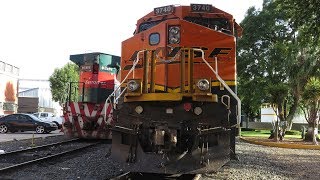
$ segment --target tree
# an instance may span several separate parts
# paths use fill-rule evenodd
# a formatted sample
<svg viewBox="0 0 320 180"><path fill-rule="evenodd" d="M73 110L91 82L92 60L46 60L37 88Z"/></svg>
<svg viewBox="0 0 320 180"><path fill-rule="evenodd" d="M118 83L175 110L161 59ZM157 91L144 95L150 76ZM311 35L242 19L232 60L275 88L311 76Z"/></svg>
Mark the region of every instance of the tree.
<svg viewBox="0 0 320 180"><path fill-rule="evenodd" d="M14 89L13 83L11 82L7 82L6 84L6 88L4 93L5 95L5 100L7 101L14 102L16 99L16 93Z"/></svg>
<svg viewBox="0 0 320 180"><path fill-rule="evenodd" d="M292 89L293 104L292 108L298 107L298 105L309 78L315 76L320 77L320 73L319 69L320 65L320 52L319 48L320 42L320 26L318 26L320 22L320 11L319 7L320 5L320 1L314 0L275 0L275 2L277 9L282 11L286 14L288 23L294 30L296 37L292 44L295 46L295 52L299 52L296 54L294 53L292 64L290 67L290 71L289 76ZM291 128L293 116L292 114L289 118L291 121L289 124Z"/></svg>
<svg viewBox="0 0 320 180"><path fill-rule="evenodd" d="M302 94L309 78L319 72L320 62L319 58L320 53L318 33L314 34L317 30L316 26L311 32L309 28L315 22L314 15L320 11L312 5L310 10L312 15L305 16L310 22L302 23L308 20L302 18L303 15L295 7L291 12L290 5L283 2L293 2L297 5L302 5L298 0L286 0L282 1L276 0L265 0L263 3L263 9L259 11L252 7L248 9L247 15L240 25L244 28L243 38L239 41L238 61L239 83L239 93L242 97L244 103L251 103L248 105L244 105L244 112L248 111L257 110L258 102L269 101L271 95L268 86L278 86L285 83L289 89L284 101L276 106L283 109L284 113L279 118L285 119L288 123L287 129L291 129L294 115L297 111ZM255 86L250 88L250 84ZM245 92L250 90L250 94ZM248 106L257 106L253 108Z"/></svg>
<svg viewBox="0 0 320 180"><path fill-rule="evenodd" d="M320 78L316 78L314 77L309 79L308 83L306 85L305 90L302 96L303 97L302 106L303 112L304 110L305 117L309 125L308 132L305 137L305 140L312 140L314 144L318 144L316 137L317 135L319 121L320 117L319 118L320 108Z"/></svg>
<svg viewBox="0 0 320 180"><path fill-rule="evenodd" d="M246 114L257 114L257 112L260 108L261 103L269 100L268 86L287 84L289 81L288 75L289 73L288 69L291 65L296 53L293 49L292 43L295 38L295 35L292 29L287 22L285 13L276 9L276 4L269 0L264 1L264 2L262 11L258 11L253 7L248 9L246 17L241 23L241 25L244 29L243 35L238 44L238 64L239 86L239 93L243 101L243 109ZM293 108L288 114L293 114L297 108ZM288 101L288 105L290 106L292 101ZM285 97L286 101L289 97ZM282 107L282 104L277 107Z"/></svg>
<svg viewBox="0 0 320 180"><path fill-rule="evenodd" d="M319 27L320 21L320 1L318 0L275 0L275 1L278 5L278 9L283 11L288 16L291 26L295 27L296 28L302 28L306 30L303 32L304 36L310 36L311 34L311 44L316 43L319 41L320 37L320 25Z"/></svg>
<svg viewBox="0 0 320 180"><path fill-rule="evenodd" d="M67 64L61 68L56 68L53 73L49 78L51 91L52 95L54 101L57 101L61 105L65 102L68 96L69 83L72 82L78 82L79 80L79 68L76 64L72 63ZM73 96L77 96L77 94L73 94Z"/></svg>
<svg viewBox="0 0 320 180"><path fill-rule="evenodd" d="M286 84L282 83L278 84L271 84L267 87L267 91L269 96L269 101L272 105L272 107L276 107L277 108L273 110L277 113L277 120L275 123L273 132L274 134L273 136L275 141L279 141L279 139L278 135L280 134L279 131L279 119L280 121L280 122L284 122L286 119L286 100L288 96L289 88ZM286 127L282 127L281 129L282 131L281 135L284 135Z"/></svg>

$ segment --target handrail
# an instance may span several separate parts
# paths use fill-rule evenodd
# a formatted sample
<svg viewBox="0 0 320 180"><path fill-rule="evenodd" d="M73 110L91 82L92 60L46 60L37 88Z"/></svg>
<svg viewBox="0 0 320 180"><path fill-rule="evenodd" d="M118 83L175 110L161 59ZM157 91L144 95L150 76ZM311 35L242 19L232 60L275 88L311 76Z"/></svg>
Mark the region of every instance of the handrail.
<svg viewBox="0 0 320 180"><path fill-rule="evenodd" d="M121 87L122 84L126 81L129 76L133 71L135 68L135 67L138 63L140 59L139 60L140 54L141 52L148 51L146 50L142 50L138 51L136 58L134 61L132 66L130 70L122 81L117 88L115 88L113 92L109 95L105 102L105 105L103 106L106 106L108 102L111 102L111 97L114 97L116 93ZM104 110L104 119L106 119L106 115L107 107L105 107ZM126 89L125 87L122 92L121 90L121 92L120 94L121 96ZM114 104L118 99L117 97L115 100L114 98Z"/></svg>
<svg viewBox="0 0 320 180"><path fill-rule="evenodd" d="M238 105L237 111L238 109L237 118L237 125L240 126L241 110L241 101L240 99L231 89L225 82L211 66L205 59L204 56L204 51L201 49L195 48L191 48L195 51L198 51L202 53L202 59L215 75L220 83L225 87L223 88L226 88L231 95L237 100L237 107Z"/></svg>
<svg viewBox="0 0 320 180"><path fill-rule="evenodd" d="M83 84L82 89L82 95L81 102L85 101L84 100L84 94L85 82L81 82L79 81L77 82L69 82L69 86L68 93L67 102L70 103L71 102L72 88L72 84L77 84L75 83L79 84Z"/></svg>
<svg viewBox="0 0 320 180"><path fill-rule="evenodd" d="M240 99L225 82L219 75L217 72L218 71L217 66L217 60L215 59L216 66L216 70L214 70L210 64L207 61L204 56L204 52L202 49L194 48L190 48L193 49L195 51L201 52L201 57L203 61L210 69L215 75L220 83L222 84L224 88L226 88L229 93L237 100L237 107L238 105L237 112L237 123L238 127L240 125L241 111L241 101ZM134 70L139 61L140 53L147 51L148 50L140 50L142 51L138 51L136 58L133 63L133 65L130 70L122 81L119 85L108 97L105 102L105 106L107 103L107 102L111 102L111 97L114 97L116 93L121 87L122 84L126 81L129 76ZM114 103L118 101L119 97L123 94L126 89L125 87L122 92L121 90L120 96L115 99L114 98ZM105 119L106 117L106 112L107 108L105 108L104 117Z"/></svg>

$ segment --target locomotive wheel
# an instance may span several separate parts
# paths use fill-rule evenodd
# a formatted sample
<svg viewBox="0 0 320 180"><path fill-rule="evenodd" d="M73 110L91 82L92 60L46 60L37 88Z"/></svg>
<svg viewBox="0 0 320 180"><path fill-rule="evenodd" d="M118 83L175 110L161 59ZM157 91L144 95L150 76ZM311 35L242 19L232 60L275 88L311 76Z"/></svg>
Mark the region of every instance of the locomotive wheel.
<svg viewBox="0 0 320 180"><path fill-rule="evenodd" d="M45 132L45 128L42 126L37 126L36 129L36 133L41 134Z"/></svg>

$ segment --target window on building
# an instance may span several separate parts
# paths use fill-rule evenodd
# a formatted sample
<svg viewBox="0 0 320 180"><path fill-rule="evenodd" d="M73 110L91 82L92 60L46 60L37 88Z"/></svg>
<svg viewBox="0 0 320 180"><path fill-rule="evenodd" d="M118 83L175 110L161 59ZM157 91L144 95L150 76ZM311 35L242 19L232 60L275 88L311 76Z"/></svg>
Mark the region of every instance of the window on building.
<svg viewBox="0 0 320 180"><path fill-rule="evenodd" d="M17 108L17 105L13 103L9 103L5 102L4 104L3 102L3 110L6 111L12 111L16 112Z"/></svg>

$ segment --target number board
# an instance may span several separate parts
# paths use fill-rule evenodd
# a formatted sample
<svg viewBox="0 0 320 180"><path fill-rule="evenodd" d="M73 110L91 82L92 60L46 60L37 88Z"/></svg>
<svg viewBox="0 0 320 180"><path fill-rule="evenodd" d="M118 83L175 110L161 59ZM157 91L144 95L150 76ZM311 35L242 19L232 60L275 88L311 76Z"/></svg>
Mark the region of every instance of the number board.
<svg viewBox="0 0 320 180"><path fill-rule="evenodd" d="M82 65L81 67L81 71L87 72L91 72L92 70L92 65Z"/></svg>
<svg viewBox="0 0 320 180"><path fill-rule="evenodd" d="M210 4L191 4L191 11L194 12L212 12L212 5Z"/></svg>
<svg viewBox="0 0 320 180"><path fill-rule="evenodd" d="M154 14L157 15L161 15L172 14L174 11L174 6L172 5L168 5L170 6L166 6L154 8Z"/></svg>

